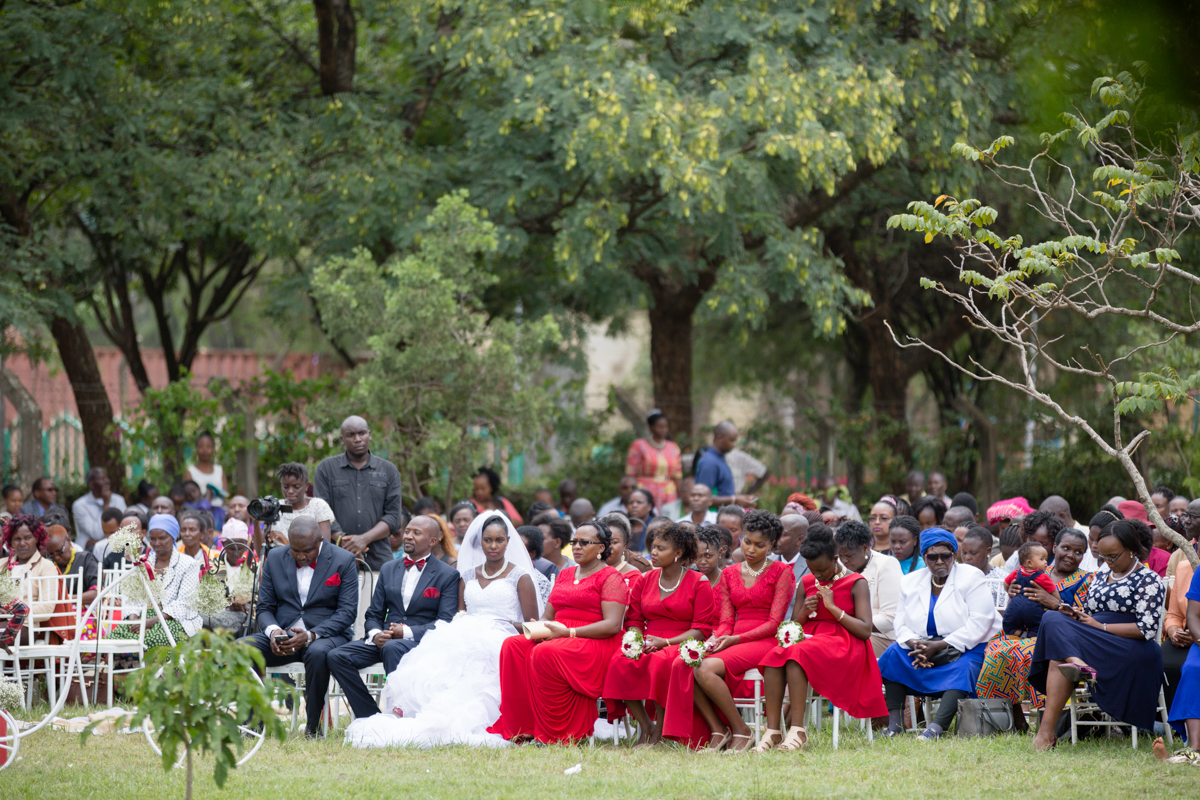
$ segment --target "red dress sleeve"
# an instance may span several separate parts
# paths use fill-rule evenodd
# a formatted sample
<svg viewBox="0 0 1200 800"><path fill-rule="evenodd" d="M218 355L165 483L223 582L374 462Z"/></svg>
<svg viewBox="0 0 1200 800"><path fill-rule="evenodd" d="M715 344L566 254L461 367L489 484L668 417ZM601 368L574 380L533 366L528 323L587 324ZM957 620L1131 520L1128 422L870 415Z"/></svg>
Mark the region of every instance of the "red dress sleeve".
<svg viewBox="0 0 1200 800"><path fill-rule="evenodd" d="M623 605L629 605L629 589L621 573L615 569L608 567L599 588L600 602L617 602Z"/></svg>
<svg viewBox="0 0 1200 800"><path fill-rule="evenodd" d="M700 631L702 639L706 639L710 636L717 621L716 599L712 588L708 581L697 573L699 579L695 583L695 587L693 591L693 615L691 627Z"/></svg>
<svg viewBox="0 0 1200 800"><path fill-rule="evenodd" d="M760 640L775 635L783 619L795 590L795 579L792 569L780 562L774 562L779 568L774 570L776 575L775 580L773 597L768 620L739 636L739 642L743 643Z"/></svg>
<svg viewBox="0 0 1200 800"><path fill-rule="evenodd" d="M729 567L725 569L719 579L717 589L718 595L717 599L718 603L719 621L715 633L718 637L732 634L736 617L736 610L731 600L729 583L730 577Z"/></svg>

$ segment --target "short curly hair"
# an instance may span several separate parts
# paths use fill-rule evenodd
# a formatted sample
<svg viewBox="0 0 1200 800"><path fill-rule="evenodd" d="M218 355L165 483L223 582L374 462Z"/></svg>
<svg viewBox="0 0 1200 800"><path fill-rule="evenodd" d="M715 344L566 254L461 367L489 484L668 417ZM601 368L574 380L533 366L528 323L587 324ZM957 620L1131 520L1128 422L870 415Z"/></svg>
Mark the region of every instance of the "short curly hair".
<svg viewBox="0 0 1200 800"><path fill-rule="evenodd" d="M43 521L36 517L26 514L16 514L4 525L3 540L4 546L11 551L11 542L17 531L22 527L27 527L36 539L39 551L44 548L48 537Z"/></svg>
<svg viewBox="0 0 1200 800"><path fill-rule="evenodd" d="M1022 521L1022 541L1029 541L1040 527L1046 527L1050 542L1055 542L1058 534L1064 527L1064 523L1057 517L1049 511L1036 511L1025 516Z"/></svg>
<svg viewBox="0 0 1200 800"><path fill-rule="evenodd" d="M593 527L597 532L597 538L604 548L600 558L602 561L606 561L612 555L612 541L613 537L609 525L600 519L595 519L582 523L574 530L576 535L580 530L587 527Z"/></svg>
<svg viewBox="0 0 1200 800"><path fill-rule="evenodd" d="M685 564L695 561L698 554L698 533L673 523L667 526L660 527L655 534L655 540L661 539L680 552L681 561Z"/></svg>
<svg viewBox="0 0 1200 800"><path fill-rule="evenodd" d="M771 512L760 509L753 509L745 514L742 522L743 534L751 532L761 533L771 544L776 543L781 535L783 528L778 516Z"/></svg>
<svg viewBox="0 0 1200 800"><path fill-rule="evenodd" d="M835 538L838 545L845 547L862 547L871 546L874 541L873 535L864 523L856 520L848 520L838 527L835 532Z"/></svg>

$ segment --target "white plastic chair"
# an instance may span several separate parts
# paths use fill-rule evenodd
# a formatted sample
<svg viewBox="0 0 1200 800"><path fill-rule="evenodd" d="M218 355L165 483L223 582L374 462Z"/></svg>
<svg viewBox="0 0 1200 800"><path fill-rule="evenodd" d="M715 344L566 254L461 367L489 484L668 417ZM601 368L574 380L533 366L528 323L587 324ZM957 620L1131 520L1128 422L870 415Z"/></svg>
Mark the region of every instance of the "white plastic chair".
<svg viewBox="0 0 1200 800"><path fill-rule="evenodd" d="M752 698L743 698L733 697L735 708L743 714L743 718L747 717L746 711L750 712L747 722L753 730L755 746L759 743L761 732L761 725L764 713L763 676L757 669L752 669L746 672L743 679L752 683L754 692Z"/></svg>
<svg viewBox="0 0 1200 800"><path fill-rule="evenodd" d="M1091 698L1086 686L1080 686L1075 689L1068 701L1068 707L1071 724L1071 741L1074 746L1078 740L1078 728L1086 726L1114 728L1119 727L1129 727L1131 731L1131 744L1135 750L1138 746L1138 731L1137 726L1115 720L1103 711ZM1164 736L1168 749L1173 745L1173 733L1168 718L1169 714L1163 690L1160 685L1157 711L1164 725L1165 731ZM1100 718L1095 720L1079 719L1082 714L1097 714Z"/></svg>
<svg viewBox="0 0 1200 800"><path fill-rule="evenodd" d="M69 659L72 648L70 641L74 634L77 621L83 609L81 601L81 574L48 576L26 576L22 582L22 601L31 608L27 624L29 643L21 648L21 659L28 662L27 703L31 703L34 677L39 674L44 676L50 703L54 704L57 698L57 674L60 659ZM38 614L33 612L32 598L35 594L41 598L59 598L49 612ZM83 687L83 674L81 668L77 671L82 693Z"/></svg>
<svg viewBox="0 0 1200 800"><path fill-rule="evenodd" d="M806 717L809 722L808 726L815 732L820 730L822 722L823 706L828 700L819 695L814 693L811 685L809 685L806 701ZM848 720L854 720L855 718L833 705L833 749L837 749L839 744L841 716L844 714ZM867 743L873 743L873 731L870 719L860 719L860 727L865 731Z"/></svg>
<svg viewBox="0 0 1200 800"><path fill-rule="evenodd" d="M103 595L97 613L96 640L81 642L81 655L91 655L95 659L91 666L97 683L102 673L108 674L105 707L112 708L114 699L114 683L117 675L128 674L138 670L145 654L145 632L146 608L138 606L122 605L118 591ZM108 635L116 625L132 625L138 633L137 639L108 639ZM106 588L130 568L123 569L104 570L102 577L102 588ZM137 656L137 666L121 668L116 665L116 656ZM136 614L138 619L130 620L129 614ZM138 579L135 575L128 580Z"/></svg>

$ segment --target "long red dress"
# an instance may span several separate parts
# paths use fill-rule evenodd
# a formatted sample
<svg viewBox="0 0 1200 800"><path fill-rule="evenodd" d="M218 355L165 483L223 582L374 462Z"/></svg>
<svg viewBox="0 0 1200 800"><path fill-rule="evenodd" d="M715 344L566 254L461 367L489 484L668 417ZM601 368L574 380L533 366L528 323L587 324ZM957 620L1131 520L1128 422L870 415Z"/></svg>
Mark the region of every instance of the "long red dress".
<svg viewBox="0 0 1200 800"><path fill-rule="evenodd" d="M715 598L710 584L696 571L684 569L678 589L662 599L659 587L661 569L655 569L643 575L637 590L631 594L629 610L626 619L627 628L640 628L646 637L655 636L669 639L692 629L700 630L700 639L706 639L711 633L716 621ZM679 649L676 644L652 653L643 654L639 660L628 659L618 651L612 656L604 686L604 697L619 700L651 701L661 707L666 706L672 663L679 660Z"/></svg>
<svg viewBox="0 0 1200 800"><path fill-rule="evenodd" d="M777 645L761 659L759 667L784 667L790 661L795 661L802 667L814 692L829 700L833 705L857 718L885 717L887 710L882 691L882 679L870 640L862 640L852 635L822 603L818 603L815 617L800 620L806 636L803 640L786 648ZM832 584L834 604L846 614L853 615L855 610L852 590L857 580L866 580L859 573L850 573ZM816 579L811 573L802 576L802 590L806 598L817 594ZM803 602L797 601L796 608L802 610Z"/></svg>
<svg viewBox="0 0 1200 800"><path fill-rule="evenodd" d="M784 617L795 590L795 579L791 566L774 560L750 587L746 589L742 575L742 564L734 564L724 569L717 586L720 621L714 636L739 635L740 643L707 657L721 660L725 666L725 682L735 696L739 696L739 689L745 672L756 667L766 653L776 646L774 637ZM694 670L678 658L673 664L663 725L663 735L699 748L708 740L707 728L697 737L703 722L694 705Z"/></svg>
<svg viewBox="0 0 1200 800"><path fill-rule="evenodd" d="M613 653L619 650L621 634L601 639L563 637L535 642L517 634L505 641L500 654L500 674L501 694L500 717L488 731L509 739L529 735L544 743L579 741L591 735L597 715L597 700L602 694L605 677ZM628 603L628 591L621 573L607 566L575 585L574 577L578 567L570 567L560 573L548 599L555 612L554 619L569 628L589 625L603 620L601 602Z"/></svg>

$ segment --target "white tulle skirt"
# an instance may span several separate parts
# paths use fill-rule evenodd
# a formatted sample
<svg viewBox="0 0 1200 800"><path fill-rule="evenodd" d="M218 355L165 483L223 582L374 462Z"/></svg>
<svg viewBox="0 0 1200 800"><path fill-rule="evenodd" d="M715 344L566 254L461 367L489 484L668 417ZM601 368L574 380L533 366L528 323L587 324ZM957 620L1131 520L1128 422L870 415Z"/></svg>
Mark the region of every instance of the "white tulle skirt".
<svg viewBox="0 0 1200 800"><path fill-rule="evenodd" d="M480 616L460 615L451 622L440 622L422 638L420 644L403 657L399 666L388 676L379 706L389 711L353 721L345 733L345 743L361 748L414 746L423 748L454 744L501 747L510 745L503 738L485 731L499 716L500 699L499 658L502 643L516 631L510 623Z"/></svg>

